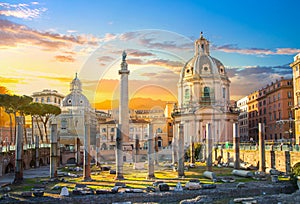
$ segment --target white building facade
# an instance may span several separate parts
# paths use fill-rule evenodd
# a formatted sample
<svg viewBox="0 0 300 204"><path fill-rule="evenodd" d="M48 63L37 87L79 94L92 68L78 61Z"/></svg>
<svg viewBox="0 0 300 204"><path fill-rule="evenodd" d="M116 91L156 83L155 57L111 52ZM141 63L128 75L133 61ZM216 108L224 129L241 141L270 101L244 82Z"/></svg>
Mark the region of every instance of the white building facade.
<svg viewBox="0 0 300 204"><path fill-rule="evenodd" d="M195 142L204 142L206 139L206 124L210 124L213 143L232 142L233 123L237 122L238 115L235 109L230 104L230 81L227 75L224 65L217 59L210 56L209 45L209 41L204 38L201 33L200 38L195 41L195 55L183 66L178 84L178 103L177 107L174 107L173 115L174 121L174 132L173 136L175 141L173 145L176 145L176 140L178 140L179 130L179 124L183 124L184 132L184 145L186 147Z"/></svg>

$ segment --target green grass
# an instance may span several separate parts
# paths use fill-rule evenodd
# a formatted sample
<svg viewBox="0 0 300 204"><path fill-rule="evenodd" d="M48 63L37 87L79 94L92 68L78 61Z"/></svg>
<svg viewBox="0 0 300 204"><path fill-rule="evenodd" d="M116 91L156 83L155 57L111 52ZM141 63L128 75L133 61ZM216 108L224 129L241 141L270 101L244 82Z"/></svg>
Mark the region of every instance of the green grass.
<svg viewBox="0 0 300 204"><path fill-rule="evenodd" d="M145 188L148 186L152 186L153 182L159 180L166 182L169 186L174 187L179 181L183 185L191 179L198 179L202 183L209 184L213 182L209 179L203 177L203 172L207 170L205 165L201 163L196 163L196 168L189 168L189 170L186 170L184 178L178 178L178 173L171 168L160 166L155 166L155 179L149 180L146 178L148 174L147 168L145 164L145 169L141 170L134 170L132 164L125 163L123 167L124 176L124 180L117 182L124 182L128 188ZM90 188L94 190L101 189L110 189L114 186L117 181L115 179L115 175L109 173L109 171L101 171L99 167L94 166L90 169L96 173L91 175L92 181L84 182L82 177L77 178L67 177L63 178L68 182L49 182L46 186L46 192L54 195L54 196L59 194L61 190L50 190L56 185L63 187L67 187L69 191L72 191L77 183L86 184ZM33 179L24 179L23 184L19 185L12 185L13 192L17 192L30 191L33 186L39 184L43 181L48 181L50 178L35 178ZM213 167L212 170L217 176L232 176L232 168L224 168ZM253 178L248 178L236 177L236 182L244 182L253 181ZM70 171L66 168L62 168L61 171L69 172ZM115 165L111 165L111 169L115 169ZM78 174L83 172L72 172L70 173ZM286 178L279 178L280 180Z"/></svg>

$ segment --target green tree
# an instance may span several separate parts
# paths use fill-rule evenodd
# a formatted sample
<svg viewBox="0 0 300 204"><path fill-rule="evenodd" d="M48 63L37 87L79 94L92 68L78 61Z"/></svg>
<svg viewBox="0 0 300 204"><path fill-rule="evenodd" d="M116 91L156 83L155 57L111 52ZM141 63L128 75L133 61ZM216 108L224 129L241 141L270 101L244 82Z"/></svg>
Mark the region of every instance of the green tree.
<svg viewBox="0 0 300 204"><path fill-rule="evenodd" d="M42 110L43 108L41 103L39 103L33 102L29 104L26 108L26 113L31 115L32 117L33 122L35 121L37 125L39 131L39 135L41 139L42 142L44 142L43 134L41 129L39 121L40 115L42 115Z"/></svg>
<svg viewBox="0 0 300 204"><path fill-rule="evenodd" d="M48 104L42 104L43 108L42 110L42 114L40 115L40 119L44 126L44 130L46 141L46 143L49 143L48 136L48 130L47 126L48 122L51 117L59 115L61 113L61 109L58 107L54 105Z"/></svg>
<svg viewBox="0 0 300 204"><path fill-rule="evenodd" d="M27 112L27 108L32 101L33 99L34 98L24 95L19 98L19 105L18 110L20 114L21 117L22 115L23 123L24 136L25 144L28 144L27 135L27 133L25 121L25 115L26 115L30 114Z"/></svg>
<svg viewBox="0 0 300 204"><path fill-rule="evenodd" d="M37 126L39 130L41 141L44 142L49 143L48 136L48 129L47 125L49 120L51 117L59 115L61 113L61 109L59 107L49 104L38 103L32 102L27 108L27 112L35 119ZM43 123L44 130L44 134L39 124L40 122ZM45 135L45 139L44 137Z"/></svg>
<svg viewBox="0 0 300 204"><path fill-rule="evenodd" d="M32 98L28 96L23 96L4 94L0 94L0 106L4 107L5 111L9 116L10 120L10 139L13 144L15 142L16 134L16 118L18 112L22 117L23 115L24 117L23 110L23 108L26 106L32 101ZM13 125L13 120L15 125L14 127L15 131L14 132L15 134L13 135L12 127ZM24 121L23 122L24 127L25 125L25 121ZM27 140L26 134L25 133L26 142ZM23 120L24 120L24 118L23 116Z"/></svg>
<svg viewBox="0 0 300 204"><path fill-rule="evenodd" d="M10 142L12 143L14 142L13 131L13 117L12 119L13 110L10 103L12 99L12 96L8 94L0 94L0 106L4 108L5 113L7 113L9 117L10 123Z"/></svg>

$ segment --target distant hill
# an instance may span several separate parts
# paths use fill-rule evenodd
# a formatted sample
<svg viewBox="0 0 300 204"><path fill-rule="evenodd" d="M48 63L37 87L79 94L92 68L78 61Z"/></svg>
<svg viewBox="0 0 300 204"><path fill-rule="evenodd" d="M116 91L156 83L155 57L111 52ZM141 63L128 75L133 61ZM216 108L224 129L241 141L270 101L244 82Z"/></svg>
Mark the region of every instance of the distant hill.
<svg viewBox="0 0 300 204"><path fill-rule="evenodd" d="M154 100L150 98L134 98L129 101L129 108L132 109L149 110L155 107L161 107L163 110L169 101L155 100ZM105 101L97 103L93 106L97 109L103 109L105 110L112 109L112 105L114 107L118 107L118 101L116 100L110 101L112 100L105 100Z"/></svg>

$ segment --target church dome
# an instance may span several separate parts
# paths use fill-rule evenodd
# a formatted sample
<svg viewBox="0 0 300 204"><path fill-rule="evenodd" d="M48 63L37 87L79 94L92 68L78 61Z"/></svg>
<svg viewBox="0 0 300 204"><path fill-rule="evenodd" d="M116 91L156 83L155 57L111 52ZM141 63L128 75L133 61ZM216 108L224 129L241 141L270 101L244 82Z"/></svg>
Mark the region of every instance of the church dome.
<svg viewBox="0 0 300 204"><path fill-rule="evenodd" d="M209 41L204 38L201 32L201 35L199 39L195 41L195 53L193 57L185 64L181 72L180 80L184 80L185 78L189 78L191 77L196 78L200 78L219 75L226 77L226 74L224 66L219 60L215 58L210 56L209 47Z"/></svg>
<svg viewBox="0 0 300 204"><path fill-rule="evenodd" d="M90 104L87 98L82 93L82 86L76 72L76 75L74 79L72 81L70 85L70 89L71 93L66 96L63 100L63 106L77 106L90 107Z"/></svg>
<svg viewBox="0 0 300 204"><path fill-rule="evenodd" d="M178 84L178 101L179 107L198 108L202 106L208 106L221 107L225 110L230 102L230 97L229 93L230 81L228 77L223 64L217 59L211 56L210 57L209 45L209 41L204 38L201 32L200 38L195 41L195 52L193 57L183 66Z"/></svg>

